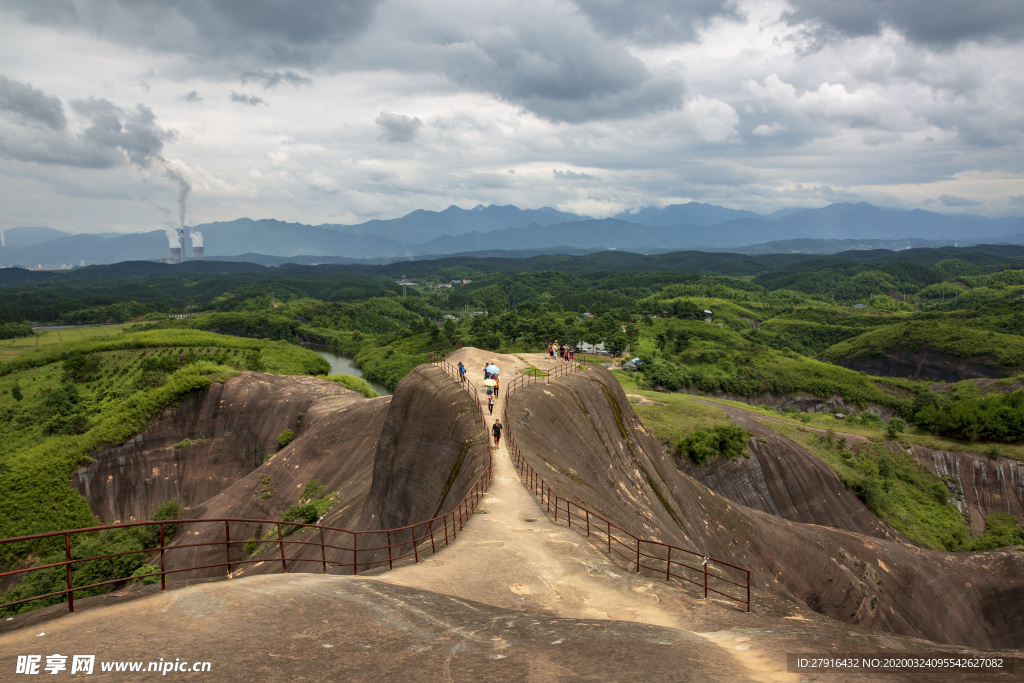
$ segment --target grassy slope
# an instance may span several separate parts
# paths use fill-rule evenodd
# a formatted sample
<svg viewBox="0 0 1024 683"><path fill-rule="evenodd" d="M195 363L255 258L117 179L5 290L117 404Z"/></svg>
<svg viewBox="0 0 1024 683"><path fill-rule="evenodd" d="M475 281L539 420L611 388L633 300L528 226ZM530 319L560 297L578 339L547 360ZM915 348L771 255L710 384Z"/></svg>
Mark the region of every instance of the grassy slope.
<svg viewBox="0 0 1024 683"><path fill-rule="evenodd" d="M74 468L89 460L90 454L107 445L122 443L144 429L147 422L183 395L224 381L254 363L262 370L282 374L327 374L328 363L311 351L280 342L238 338L188 330L162 330L95 337L27 351L0 366L0 409L6 419L0 420L0 440L4 445L0 460L0 538L94 525L95 521L84 499L66 484ZM100 361L100 368L89 380L73 384L77 400L67 401L59 409L52 406L54 394L64 391L62 361L70 351L85 351ZM73 412L81 421L80 428L54 431L50 412L56 410L61 413ZM145 357L173 360L167 372L144 372ZM27 550L8 547L0 552L0 560L11 560ZM11 392L16 383L23 392L23 400L15 401Z"/></svg>
<svg viewBox="0 0 1024 683"><path fill-rule="evenodd" d="M763 424L808 449L833 469L842 480L862 497L879 517L920 545L938 550L968 550L972 545L970 527L949 499L949 492L943 481L918 464L907 453L890 453L881 444L886 438L883 423L876 426L842 423L841 430L870 438L872 443L849 446L822 435L838 424L832 415L800 414L799 420L772 409L701 396L700 401L709 401L738 406L764 416ZM697 397L684 394L655 392L637 388L635 374L614 372L626 392L648 398L664 405L633 405L636 412L661 441L674 445L697 426L710 427L726 422L725 412L697 401ZM915 431L900 436L900 441L907 445L915 443L938 449L965 450L962 443ZM1007 449L1006 455L1024 460L1024 444Z"/></svg>
<svg viewBox="0 0 1024 683"><path fill-rule="evenodd" d="M826 362L835 363L845 359L883 357L899 347L917 351L929 347L947 356L959 359L969 359L987 356L994 358L1001 365L1008 368L1020 368L1024 361L1024 339L1018 335L974 329L960 321L933 320L902 322L867 332L848 340L837 343L826 350L822 357Z"/></svg>

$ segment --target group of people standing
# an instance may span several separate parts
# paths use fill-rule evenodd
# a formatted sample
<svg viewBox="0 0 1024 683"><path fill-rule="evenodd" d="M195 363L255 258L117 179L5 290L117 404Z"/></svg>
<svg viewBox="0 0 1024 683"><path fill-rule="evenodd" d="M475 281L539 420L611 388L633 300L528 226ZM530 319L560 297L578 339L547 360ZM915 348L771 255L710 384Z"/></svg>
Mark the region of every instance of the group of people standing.
<svg viewBox="0 0 1024 683"><path fill-rule="evenodd" d="M484 367L484 377L486 389L487 403L489 414L493 414L495 402L499 394L500 384L498 373L489 371L490 363ZM496 420L492 428L495 446L499 444L502 427L500 420ZM458 365L458 369L460 382L466 382L466 369L461 360Z"/></svg>
<svg viewBox="0 0 1024 683"><path fill-rule="evenodd" d="M549 344L548 349L549 354L553 359L556 355L560 359L573 362L575 349L571 346L567 347L563 344L559 344L556 340L553 344Z"/></svg>

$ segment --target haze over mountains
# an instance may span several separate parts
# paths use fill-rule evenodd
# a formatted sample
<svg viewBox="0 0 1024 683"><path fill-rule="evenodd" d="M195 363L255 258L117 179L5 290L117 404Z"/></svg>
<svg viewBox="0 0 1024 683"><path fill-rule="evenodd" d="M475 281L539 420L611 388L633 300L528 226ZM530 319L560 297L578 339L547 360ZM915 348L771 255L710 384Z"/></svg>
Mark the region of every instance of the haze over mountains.
<svg viewBox="0 0 1024 683"><path fill-rule="evenodd" d="M940 246L991 243L1024 244L1024 217L990 218L971 215L946 215L920 210L883 209L866 203L840 203L817 209L787 209L766 215L693 202L594 219L546 208L525 211L514 206L480 206L467 210L454 206L439 212L418 210L399 218L348 225L327 224L314 226L268 219L242 219L193 226L203 234L207 258L254 261L263 263L306 262L388 261L456 254L497 255L573 254L609 250L656 253L687 249L757 253L832 253L854 249L903 249L909 246ZM128 234L73 234L42 227L20 227L5 231L8 264L96 264L167 257L168 240L164 229Z"/></svg>

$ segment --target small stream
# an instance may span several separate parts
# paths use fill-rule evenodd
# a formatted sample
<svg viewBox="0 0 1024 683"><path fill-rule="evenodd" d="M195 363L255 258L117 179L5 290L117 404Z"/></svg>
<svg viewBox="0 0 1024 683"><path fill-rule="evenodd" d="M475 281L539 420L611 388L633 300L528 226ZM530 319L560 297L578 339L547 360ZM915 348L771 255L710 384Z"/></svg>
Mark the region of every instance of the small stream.
<svg viewBox="0 0 1024 683"><path fill-rule="evenodd" d="M362 371L351 359L332 353L323 346L315 344L304 344L305 347L313 351L328 361L331 366L331 374L345 374L360 377L364 377ZM373 389L380 395L391 395L391 392L384 386L367 380Z"/></svg>

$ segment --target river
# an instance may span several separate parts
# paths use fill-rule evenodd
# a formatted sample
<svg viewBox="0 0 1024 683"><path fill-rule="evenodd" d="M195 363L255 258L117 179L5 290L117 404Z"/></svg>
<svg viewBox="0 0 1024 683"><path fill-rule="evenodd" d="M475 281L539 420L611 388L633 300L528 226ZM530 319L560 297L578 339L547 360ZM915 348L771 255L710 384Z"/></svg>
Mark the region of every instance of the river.
<svg viewBox="0 0 1024 683"><path fill-rule="evenodd" d="M326 359L331 364L331 374L345 374L363 378L363 374L359 367L355 365L351 359L335 354L327 350L323 346L312 344L305 344L304 346ZM380 395L390 395L391 393L387 388L382 385L367 380L371 387Z"/></svg>

